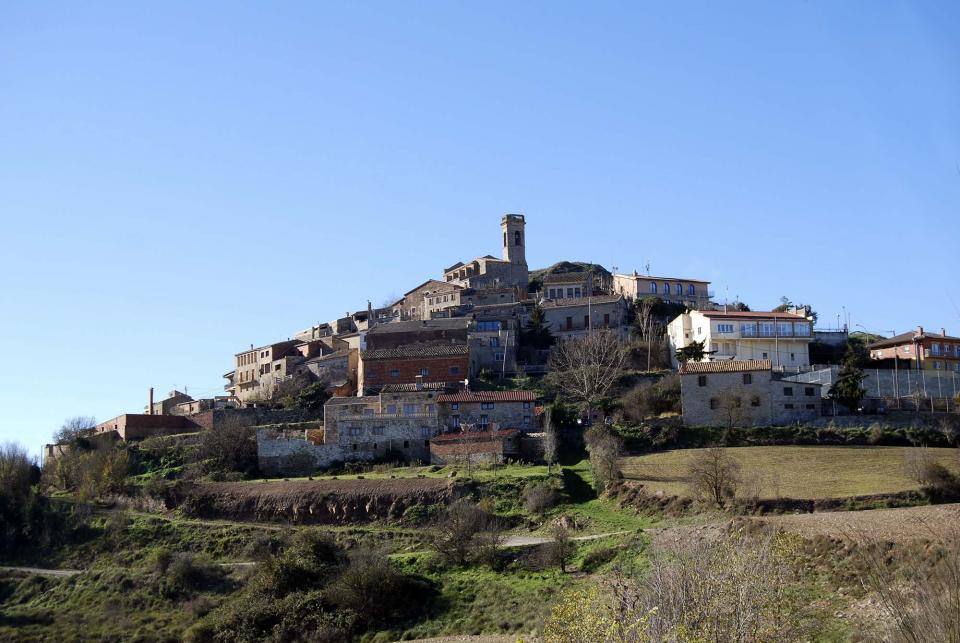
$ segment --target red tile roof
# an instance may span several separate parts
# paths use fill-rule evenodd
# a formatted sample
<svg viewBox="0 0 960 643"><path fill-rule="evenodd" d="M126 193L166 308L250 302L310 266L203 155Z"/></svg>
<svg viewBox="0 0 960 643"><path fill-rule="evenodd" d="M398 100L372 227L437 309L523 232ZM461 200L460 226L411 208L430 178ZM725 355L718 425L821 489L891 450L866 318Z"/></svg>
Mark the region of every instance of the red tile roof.
<svg viewBox="0 0 960 643"><path fill-rule="evenodd" d="M450 394L441 394L437 396L437 403L460 403L483 402L532 402L536 399L536 395L530 391L465 391L460 393Z"/></svg>
<svg viewBox="0 0 960 643"><path fill-rule="evenodd" d="M461 344L411 344L389 349L375 349L362 351L361 356L364 360L394 359L448 356L464 356L469 354L469 346Z"/></svg>
<svg viewBox="0 0 960 643"><path fill-rule="evenodd" d="M688 362L681 364L679 371L682 374L730 373L739 372L771 370L772 366L771 360L735 360L719 361L697 362Z"/></svg>

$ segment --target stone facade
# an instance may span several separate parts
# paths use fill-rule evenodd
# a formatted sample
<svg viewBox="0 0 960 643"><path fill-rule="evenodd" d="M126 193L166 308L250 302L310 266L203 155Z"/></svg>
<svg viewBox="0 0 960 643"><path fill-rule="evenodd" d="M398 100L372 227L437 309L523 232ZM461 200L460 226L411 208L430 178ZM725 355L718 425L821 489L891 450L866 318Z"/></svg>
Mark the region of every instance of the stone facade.
<svg viewBox="0 0 960 643"><path fill-rule="evenodd" d="M709 289L710 282L702 280L677 278L673 277L656 277L634 273L632 274L614 274L612 278L613 282L613 292L622 295L631 300L641 299L648 296L657 297L668 303L680 303L692 309L705 310L715 308L711 301L713 294Z"/></svg>
<svg viewBox="0 0 960 643"><path fill-rule="evenodd" d="M445 431L459 431L464 427L475 427L479 430L496 429L515 429L532 432L537 430L535 419L536 395L531 391L466 391L458 393L438 395L440 424Z"/></svg>
<svg viewBox="0 0 960 643"><path fill-rule="evenodd" d="M563 340L583 336L592 330L609 329L626 335L626 321L627 309L625 299L619 295L602 295L579 298L546 299L541 304L545 319L553 336L559 340Z"/></svg>
<svg viewBox="0 0 960 643"><path fill-rule="evenodd" d="M770 360L738 360L734 361L686 363L680 366L683 423L688 426L765 426L789 424L813 420L820 416L821 390L819 385L783 381L773 372Z"/></svg>
<svg viewBox="0 0 960 643"><path fill-rule="evenodd" d="M502 219L501 223L503 242L502 258L498 259L490 255L479 257L470 262L458 262L444 270L444 282L468 288L481 289L493 287L509 287L518 286L525 289L529 281L529 274L525 256L526 235L525 226L525 216L517 214L507 214Z"/></svg>
<svg viewBox="0 0 960 643"><path fill-rule="evenodd" d="M462 318L413 321L397 321L386 324L380 325L368 332L365 337L365 350L393 349L412 344L443 343L466 344L471 323L469 319Z"/></svg>

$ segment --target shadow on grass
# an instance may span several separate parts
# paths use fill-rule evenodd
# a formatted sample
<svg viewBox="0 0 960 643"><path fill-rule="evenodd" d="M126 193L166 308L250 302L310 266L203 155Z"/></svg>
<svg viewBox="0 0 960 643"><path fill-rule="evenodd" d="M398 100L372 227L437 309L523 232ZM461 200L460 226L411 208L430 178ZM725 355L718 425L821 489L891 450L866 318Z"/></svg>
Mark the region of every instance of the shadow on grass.
<svg viewBox="0 0 960 643"><path fill-rule="evenodd" d="M562 472L565 493L566 493L571 503L579 504L584 503L597 498L597 494L591 485L576 471L565 467Z"/></svg>

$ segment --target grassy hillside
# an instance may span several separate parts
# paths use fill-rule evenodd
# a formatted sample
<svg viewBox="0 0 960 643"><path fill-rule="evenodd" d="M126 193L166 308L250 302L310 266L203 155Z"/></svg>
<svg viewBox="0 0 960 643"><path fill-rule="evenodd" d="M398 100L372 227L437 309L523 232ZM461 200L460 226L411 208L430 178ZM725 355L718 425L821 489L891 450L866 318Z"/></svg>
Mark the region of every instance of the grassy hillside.
<svg viewBox="0 0 960 643"><path fill-rule="evenodd" d="M781 447L746 447L730 448L728 452L739 461L745 478L755 477L759 485L759 497L764 499L782 497L804 499L831 498L890 493L918 489L920 485L907 474L904 462L909 453L918 449L906 447L826 447L785 446ZM689 449L625 458L622 465L625 476L645 483L652 490L658 490L670 495L688 495L687 470L690 459L697 450ZM932 458L956 472L960 472L957 449L927 449Z"/></svg>

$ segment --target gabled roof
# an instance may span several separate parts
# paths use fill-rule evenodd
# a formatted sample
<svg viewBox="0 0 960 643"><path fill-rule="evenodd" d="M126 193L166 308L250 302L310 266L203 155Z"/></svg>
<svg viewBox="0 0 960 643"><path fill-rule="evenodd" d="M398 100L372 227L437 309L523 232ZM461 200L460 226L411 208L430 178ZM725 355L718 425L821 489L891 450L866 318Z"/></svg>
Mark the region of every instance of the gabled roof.
<svg viewBox="0 0 960 643"><path fill-rule="evenodd" d="M910 331L868 345L867 349L873 349L904 345L913 343L915 340L930 339L935 340L960 341L960 338L944 335L937 333L928 333L926 332L920 333L916 331Z"/></svg>
<svg viewBox="0 0 960 643"><path fill-rule="evenodd" d="M380 392L385 393L416 392L421 390L426 391L431 391L451 389L455 389L458 385L462 385L462 382L425 382L421 384L408 383L387 384L381 387Z"/></svg>
<svg viewBox="0 0 960 643"><path fill-rule="evenodd" d="M460 317L456 318L441 318L425 320L394 321L380 324L367 331L367 335L377 336L394 333L425 331L436 331L467 330L471 320Z"/></svg>
<svg viewBox="0 0 960 643"><path fill-rule="evenodd" d="M517 391L467 391L451 394L444 394L438 395L437 399L438 403L456 403L499 402L534 402L536 398L536 394L530 391L519 390Z"/></svg>
<svg viewBox="0 0 960 643"><path fill-rule="evenodd" d="M772 367L771 359L765 360L734 360L699 362L688 362L680 364L679 374L690 374L727 373L758 371L770 371Z"/></svg>
<svg viewBox="0 0 960 643"><path fill-rule="evenodd" d="M405 297L421 289L429 284L434 283L439 287L443 287L447 289L460 289L463 287L449 282L433 279L428 279L405 293L404 296Z"/></svg>
<svg viewBox="0 0 960 643"><path fill-rule="evenodd" d="M689 282L694 283L709 284L713 282L706 280L674 277L654 276L638 274L629 274L617 273L613 276L627 279L659 281Z"/></svg>
<svg viewBox="0 0 960 643"><path fill-rule="evenodd" d="M462 344L453 344L441 343L439 344L411 344L389 349L376 349L363 351L361 355L363 359L367 360L415 358L449 356L461 356L469 354L469 346Z"/></svg>

